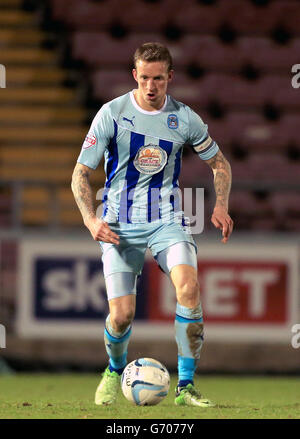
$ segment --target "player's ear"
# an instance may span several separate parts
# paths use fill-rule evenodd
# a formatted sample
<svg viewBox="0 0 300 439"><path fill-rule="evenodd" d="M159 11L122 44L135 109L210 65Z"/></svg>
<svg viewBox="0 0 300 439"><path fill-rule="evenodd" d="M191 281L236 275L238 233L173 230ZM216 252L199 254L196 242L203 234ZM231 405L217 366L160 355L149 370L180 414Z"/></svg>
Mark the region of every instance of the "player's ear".
<svg viewBox="0 0 300 439"><path fill-rule="evenodd" d="M132 69L132 73L135 80L138 82L137 77L137 73L136 69Z"/></svg>
<svg viewBox="0 0 300 439"><path fill-rule="evenodd" d="M173 79L174 74L174 70L170 70L168 73L168 82L171 82Z"/></svg>

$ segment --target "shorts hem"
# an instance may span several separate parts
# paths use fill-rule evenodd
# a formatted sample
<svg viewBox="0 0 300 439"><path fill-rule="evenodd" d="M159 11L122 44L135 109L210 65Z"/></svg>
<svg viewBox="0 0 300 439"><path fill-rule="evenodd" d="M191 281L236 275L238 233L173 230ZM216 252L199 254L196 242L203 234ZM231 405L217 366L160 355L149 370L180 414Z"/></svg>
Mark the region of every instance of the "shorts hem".
<svg viewBox="0 0 300 439"><path fill-rule="evenodd" d="M197 255L197 248L196 244L188 240L183 239L181 240L177 240L170 244L170 243L165 247L156 252L155 254L151 252L155 260L158 254L159 253L176 244L182 242L186 242L194 246Z"/></svg>

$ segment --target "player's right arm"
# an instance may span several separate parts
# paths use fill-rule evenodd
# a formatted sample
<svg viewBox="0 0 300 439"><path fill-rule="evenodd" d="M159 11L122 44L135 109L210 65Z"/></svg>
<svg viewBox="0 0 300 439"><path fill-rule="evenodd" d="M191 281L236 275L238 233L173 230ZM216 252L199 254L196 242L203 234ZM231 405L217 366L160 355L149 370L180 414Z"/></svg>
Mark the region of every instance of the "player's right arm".
<svg viewBox="0 0 300 439"><path fill-rule="evenodd" d="M98 241L102 241L115 244L119 244L119 237L111 230L106 222L98 218L96 215L92 199L92 189L90 185L89 179L92 169L87 166L77 162L73 172L71 186L74 197L80 211L82 215L84 224L89 230L94 240Z"/></svg>

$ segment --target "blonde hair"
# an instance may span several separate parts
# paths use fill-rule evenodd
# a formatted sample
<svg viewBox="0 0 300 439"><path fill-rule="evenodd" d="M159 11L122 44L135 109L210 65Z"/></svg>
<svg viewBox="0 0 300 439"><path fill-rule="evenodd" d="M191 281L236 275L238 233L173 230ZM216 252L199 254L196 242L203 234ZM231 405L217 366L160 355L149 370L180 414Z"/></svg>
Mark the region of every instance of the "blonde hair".
<svg viewBox="0 0 300 439"><path fill-rule="evenodd" d="M138 60L149 62L164 61L167 63L167 68L168 72L173 69L173 62L172 57L169 51L165 46L160 43L156 42L148 42L143 44L137 48L134 54L134 65L136 69L136 64Z"/></svg>

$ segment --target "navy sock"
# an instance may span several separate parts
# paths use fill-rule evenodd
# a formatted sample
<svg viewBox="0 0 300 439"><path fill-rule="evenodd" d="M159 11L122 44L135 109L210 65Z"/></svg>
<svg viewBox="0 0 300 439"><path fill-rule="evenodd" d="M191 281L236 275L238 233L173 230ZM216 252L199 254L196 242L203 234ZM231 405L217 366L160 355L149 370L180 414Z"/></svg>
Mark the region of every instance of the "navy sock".
<svg viewBox="0 0 300 439"><path fill-rule="evenodd" d="M185 387L189 384L195 385L194 384L192 380L190 380L186 379L188 380L180 380L178 383L178 387L180 388Z"/></svg>
<svg viewBox="0 0 300 439"><path fill-rule="evenodd" d="M109 363L108 369L109 367L110 372L116 372L120 375L122 374L125 368L126 367L119 368L121 369L116 369Z"/></svg>

